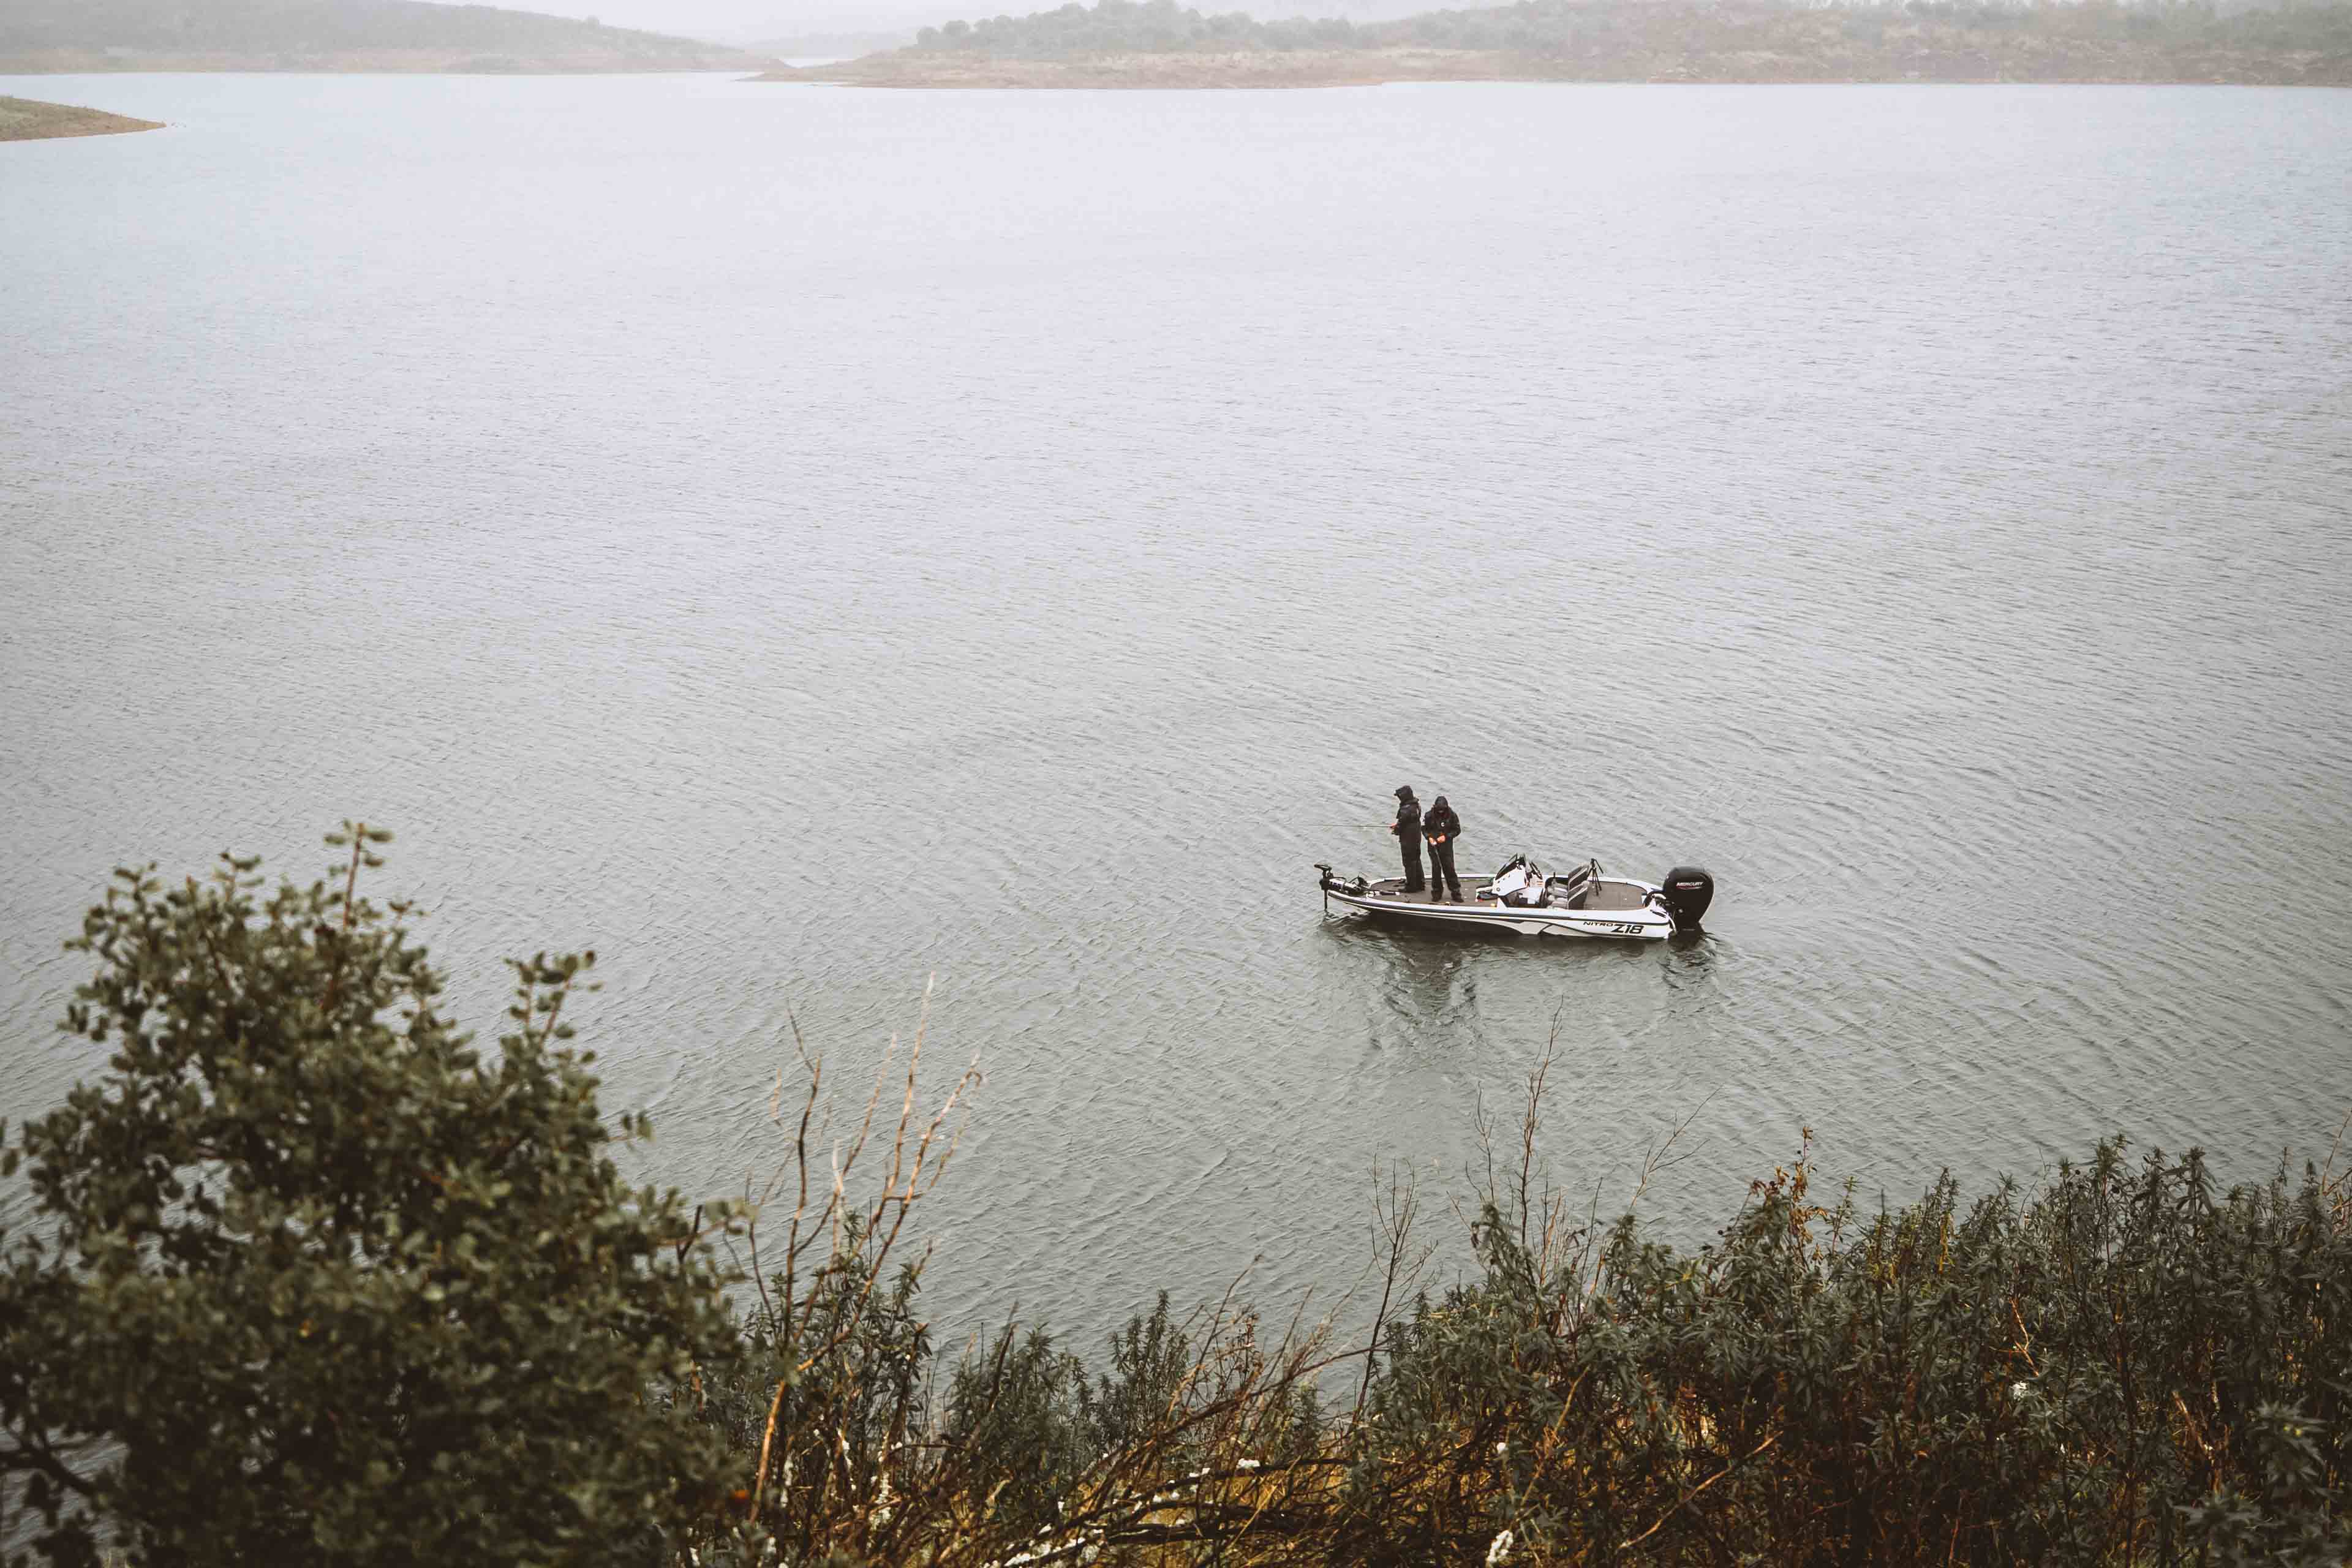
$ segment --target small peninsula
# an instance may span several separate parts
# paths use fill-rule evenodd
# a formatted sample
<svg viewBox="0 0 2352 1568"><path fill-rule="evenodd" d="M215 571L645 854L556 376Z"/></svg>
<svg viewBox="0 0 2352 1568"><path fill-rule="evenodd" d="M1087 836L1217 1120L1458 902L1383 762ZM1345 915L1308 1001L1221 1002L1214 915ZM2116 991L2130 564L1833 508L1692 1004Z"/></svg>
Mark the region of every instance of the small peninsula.
<svg viewBox="0 0 2352 1568"><path fill-rule="evenodd" d="M1099 4L923 29L913 46L824 67L773 69L756 79L883 87L1096 88L1321 87L1439 80L1739 83L2190 83L2352 86L2352 4L2297 4L2232 10L2159 0L1869 0L1827 6L1786 0L1539 0L1487 9L1436 11L1391 23L1358 24L1337 18L1259 22L1241 13L1208 16L1167 0L1099 0Z"/></svg>
<svg viewBox="0 0 2352 1568"><path fill-rule="evenodd" d="M98 110L0 95L0 142L21 141L134 132L163 128L162 123L119 115Z"/></svg>

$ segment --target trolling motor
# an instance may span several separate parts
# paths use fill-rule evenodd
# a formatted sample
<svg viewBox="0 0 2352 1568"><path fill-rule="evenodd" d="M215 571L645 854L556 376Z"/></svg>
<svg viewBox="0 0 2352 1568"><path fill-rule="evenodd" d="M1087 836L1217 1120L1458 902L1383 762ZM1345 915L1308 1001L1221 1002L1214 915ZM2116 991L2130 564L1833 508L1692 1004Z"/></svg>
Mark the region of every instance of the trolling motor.
<svg viewBox="0 0 2352 1568"><path fill-rule="evenodd" d="M1325 863L1315 863L1319 873L1318 887L1327 893L1335 890L1360 896L1368 890L1370 884L1361 875L1346 881L1336 879L1331 866Z"/></svg>

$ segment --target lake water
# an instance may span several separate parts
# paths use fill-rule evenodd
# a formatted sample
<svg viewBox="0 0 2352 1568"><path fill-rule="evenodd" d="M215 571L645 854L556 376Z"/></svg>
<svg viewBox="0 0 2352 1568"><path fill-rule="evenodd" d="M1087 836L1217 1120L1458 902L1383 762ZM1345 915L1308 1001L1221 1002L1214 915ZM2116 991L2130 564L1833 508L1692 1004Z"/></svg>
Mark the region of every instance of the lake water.
<svg viewBox="0 0 2352 1568"><path fill-rule="evenodd" d="M57 951L118 862L194 870L231 847L308 878L344 815L399 830L380 891L416 893L468 1013L494 1033L504 952L593 945L608 985L583 1017L614 1107L649 1107L661 1134L640 1173L719 1194L775 1152L764 1114L793 1019L854 1083L938 977L929 1051L986 1068L971 1131L934 1212L941 1321L1012 1308L1093 1331L1165 1286L1192 1300L1262 1258L1245 1292L1274 1307L1349 1284L1366 1258L1374 1164L1417 1168L1436 1214L1557 1030L1545 1158L1563 1184L1620 1203L1646 1145L1689 1122L1643 1205L1677 1239L1703 1238L1811 1126L1824 1171L1902 1199L1937 1172L2032 1173L2116 1131L2261 1175L2286 1146L2322 1152L2352 1103L2352 93L2289 89L1420 87L1233 94L866 92L690 79L184 77L0 79L13 92L170 121L164 132L0 148L0 1106L45 1109L100 1058L51 1027L85 964ZM1406 781L1458 806L1466 872L1522 848L1648 877L1695 861L1721 885L1704 941L1621 948L1429 938L1323 919L1312 863L1383 868L1390 791Z"/></svg>

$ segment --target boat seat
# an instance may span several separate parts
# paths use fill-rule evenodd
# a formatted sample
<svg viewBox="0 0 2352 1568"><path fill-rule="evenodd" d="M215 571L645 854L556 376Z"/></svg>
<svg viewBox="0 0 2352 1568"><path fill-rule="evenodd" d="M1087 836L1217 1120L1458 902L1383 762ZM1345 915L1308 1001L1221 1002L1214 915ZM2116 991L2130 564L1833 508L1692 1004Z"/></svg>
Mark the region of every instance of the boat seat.
<svg viewBox="0 0 2352 1568"><path fill-rule="evenodd" d="M1548 901L1552 907L1571 910L1580 908L1595 887L1595 877L1590 864L1575 868L1566 875L1549 878L1547 884Z"/></svg>

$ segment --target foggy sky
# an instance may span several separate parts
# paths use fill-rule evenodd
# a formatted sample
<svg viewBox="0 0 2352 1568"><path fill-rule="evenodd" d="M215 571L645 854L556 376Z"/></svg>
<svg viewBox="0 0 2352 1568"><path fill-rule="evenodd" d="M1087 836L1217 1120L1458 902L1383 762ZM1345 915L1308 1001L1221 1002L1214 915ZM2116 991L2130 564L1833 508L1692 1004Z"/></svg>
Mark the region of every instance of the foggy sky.
<svg viewBox="0 0 2352 1568"><path fill-rule="evenodd" d="M609 25L728 41L837 30L890 30L978 14L975 6L952 0L593 0L533 5L530 0L502 0L510 6L580 17L593 16ZM1023 4L1024 14L1038 6Z"/></svg>
<svg viewBox="0 0 2352 1568"><path fill-rule="evenodd" d="M803 34L855 31L909 31L923 25L1001 14L1023 15L1056 6L1062 0L493 0L505 5L583 18L592 16L606 24L732 43L744 43ZM1179 0L1181 5L1208 13L1243 10L1261 19L1296 16L1345 16L1360 20L1402 16L1465 0Z"/></svg>

